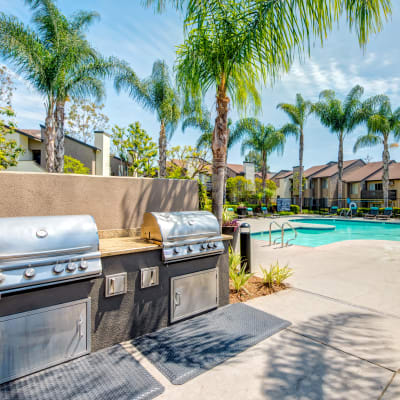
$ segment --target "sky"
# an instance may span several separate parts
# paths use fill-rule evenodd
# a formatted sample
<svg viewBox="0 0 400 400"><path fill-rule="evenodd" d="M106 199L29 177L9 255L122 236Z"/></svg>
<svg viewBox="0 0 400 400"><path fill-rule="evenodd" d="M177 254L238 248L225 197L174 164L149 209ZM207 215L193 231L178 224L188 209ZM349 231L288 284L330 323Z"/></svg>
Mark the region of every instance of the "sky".
<svg viewBox="0 0 400 400"><path fill-rule="evenodd" d="M321 49L320 43L313 45L310 57L306 56L302 62L296 60L288 73L282 76L273 86L269 85L262 88L262 112L256 117L265 124L272 123L277 129L289 121L285 114L275 108L279 102L294 103L296 93L301 93L307 100L316 101L320 92L326 89L333 89L339 98L344 98L354 85L359 84L365 88L364 98L378 94L387 94L391 99L393 108L400 107L400 47L395 43L400 36L400 4L393 0L393 14L380 33L371 37L367 46L364 50L359 47L356 35L343 23L331 33ZM105 56L115 56L127 61L139 76L144 78L150 75L153 62L159 59L165 60L172 70L174 65L176 47L183 42L183 27L181 15L172 9L157 15L152 9L144 8L139 0L58 0L57 4L67 16L80 9L97 11L102 18L89 28L87 37L94 47ZM137 120L157 143L159 126L155 115L144 109L124 93L117 94L109 81L103 111L109 117L111 125L125 126ZM337 160L337 137L324 127L314 117L310 117L305 128L305 141L304 164L305 168ZM19 128L39 129L39 124L43 123L45 114L43 100L21 75L13 74L16 86L13 102ZM268 162L271 171L289 169L298 164L298 145L293 138L288 138L283 155L272 154ZM356 138L365 131L365 127L358 127L345 140L345 160L360 158L381 161L382 150L379 146L361 150L354 154L352 149ZM17 17L25 23L30 24L31 12L23 0L0 0L0 11ZM183 134L179 126L170 141L168 146L185 145L194 145L199 135L197 130L187 130ZM240 150L240 145L236 145L228 154L228 163L242 163L244 158ZM214 96L209 94L206 104L211 111L215 109ZM393 148L390 157L400 162L400 148ZM234 121L242 117L232 108L231 117ZM13 71L13 65L0 60Z"/></svg>

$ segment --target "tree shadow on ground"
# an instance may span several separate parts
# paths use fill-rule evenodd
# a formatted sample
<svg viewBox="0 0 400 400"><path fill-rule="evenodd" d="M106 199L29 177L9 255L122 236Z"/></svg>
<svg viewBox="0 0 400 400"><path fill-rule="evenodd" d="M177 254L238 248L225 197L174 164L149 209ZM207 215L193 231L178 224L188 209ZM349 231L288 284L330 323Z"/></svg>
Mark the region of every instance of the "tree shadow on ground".
<svg viewBox="0 0 400 400"><path fill-rule="evenodd" d="M268 354L262 389L266 398L283 400L288 399L303 399L312 400L335 399L378 399L392 375L392 371L373 364L374 358L380 358L379 361L385 361L380 355L384 349L386 354L390 353L391 342L378 327L381 317L377 315L364 313L345 312L326 316L318 316L287 330L281 334L275 343L271 343L271 349ZM369 361L356 357L357 353L363 354ZM338 350L345 348L345 351Z"/></svg>

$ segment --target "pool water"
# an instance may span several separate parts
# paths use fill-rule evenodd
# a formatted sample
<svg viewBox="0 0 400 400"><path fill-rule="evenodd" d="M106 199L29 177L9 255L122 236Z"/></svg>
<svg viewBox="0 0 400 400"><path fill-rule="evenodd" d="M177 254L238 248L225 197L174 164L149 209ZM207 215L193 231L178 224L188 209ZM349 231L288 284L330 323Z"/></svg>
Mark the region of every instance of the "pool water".
<svg viewBox="0 0 400 400"><path fill-rule="evenodd" d="M387 240L400 241L400 224L387 223L383 222L359 221L352 221L329 219L315 219L306 218L302 219L295 219L291 222L310 224L310 228L296 228L298 235L296 239L290 243L302 246L315 247L336 242L348 240ZM251 234L253 239L269 241L269 232L260 232ZM293 231L285 230L285 241L294 236ZM313 224L326 225L333 226L330 230L328 226L324 229L313 228ZM281 231L272 233L273 240L281 237Z"/></svg>

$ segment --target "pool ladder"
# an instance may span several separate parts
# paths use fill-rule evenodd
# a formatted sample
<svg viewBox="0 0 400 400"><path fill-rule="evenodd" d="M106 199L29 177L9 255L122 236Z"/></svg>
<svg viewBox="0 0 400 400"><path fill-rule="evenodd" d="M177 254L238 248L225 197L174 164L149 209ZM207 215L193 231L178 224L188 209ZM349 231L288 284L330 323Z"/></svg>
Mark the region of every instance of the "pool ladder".
<svg viewBox="0 0 400 400"><path fill-rule="evenodd" d="M274 245L280 243L282 248L285 246L287 247L291 241L295 240L297 237L297 232L293 225L288 222L284 222L283 224L279 224L275 221L272 221L269 225L269 246ZM272 242L272 226L275 225L281 230L281 240L279 243L279 238L277 238ZM293 232L295 236L289 239L288 239L285 244L284 238L285 232L285 228L286 224Z"/></svg>

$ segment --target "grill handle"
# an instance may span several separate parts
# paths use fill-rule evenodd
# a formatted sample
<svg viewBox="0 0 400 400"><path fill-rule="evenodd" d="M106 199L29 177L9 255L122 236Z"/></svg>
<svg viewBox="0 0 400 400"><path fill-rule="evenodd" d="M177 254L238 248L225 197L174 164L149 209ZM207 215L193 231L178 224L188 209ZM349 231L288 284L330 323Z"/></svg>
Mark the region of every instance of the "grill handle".
<svg viewBox="0 0 400 400"><path fill-rule="evenodd" d="M178 290L176 290L175 293L175 300L174 298L175 305L176 307L181 305L181 298L182 292Z"/></svg>
<svg viewBox="0 0 400 400"><path fill-rule="evenodd" d="M77 321L77 325L79 338L83 338L84 336L82 329L83 322L81 318Z"/></svg>
<svg viewBox="0 0 400 400"><path fill-rule="evenodd" d="M51 250L35 252L27 253L12 254L0 255L0 260L13 259L17 259L34 257L43 256L57 255L74 253L86 251L92 249L92 246L83 246L81 247L77 247L65 249L58 250Z"/></svg>

